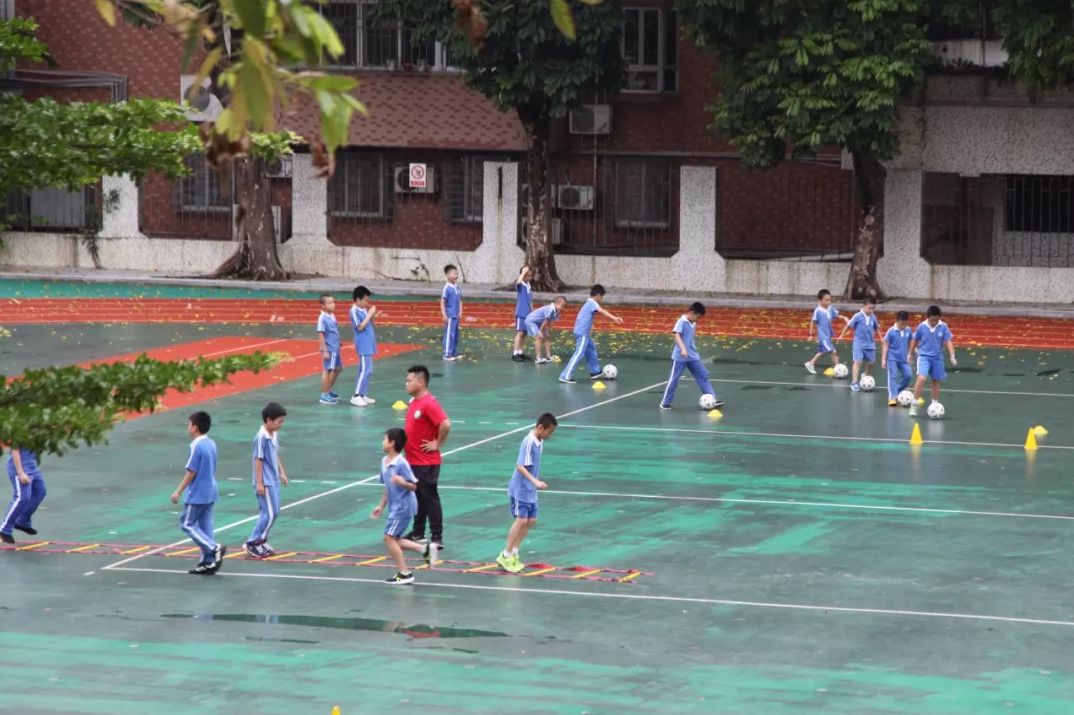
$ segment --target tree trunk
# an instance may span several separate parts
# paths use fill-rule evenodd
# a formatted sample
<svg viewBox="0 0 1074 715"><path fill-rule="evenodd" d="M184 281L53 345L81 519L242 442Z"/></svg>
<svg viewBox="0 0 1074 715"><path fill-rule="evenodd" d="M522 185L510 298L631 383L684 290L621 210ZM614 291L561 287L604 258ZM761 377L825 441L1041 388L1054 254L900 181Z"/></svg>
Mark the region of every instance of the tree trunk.
<svg viewBox="0 0 1074 715"><path fill-rule="evenodd" d="M873 298L881 301L885 297L878 283L877 264L883 245L883 202L886 171L878 159L869 152L851 148L861 210L861 222L845 293L848 298L858 299Z"/></svg>
<svg viewBox="0 0 1074 715"><path fill-rule="evenodd" d="M532 285L536 290L553 291L562 290L563 284L556 271L551 234L551 212L549 176L549 151L548 142L550 121L546 120L524 124L527 135L527 204L526 208L527 226L525 241L526 264L533 271Z"/></svg>
<svg viewBox="0 0 1074 715"><path fill-rule="evenodd" d="M271 208L271 187L264 160L249 157L235 159L232 165L235 176L236 229L240 243L238 250L214 272L213 277L230 277L257 280L286 280L288 275L279 262L276 241L276 235Z"/></svg>

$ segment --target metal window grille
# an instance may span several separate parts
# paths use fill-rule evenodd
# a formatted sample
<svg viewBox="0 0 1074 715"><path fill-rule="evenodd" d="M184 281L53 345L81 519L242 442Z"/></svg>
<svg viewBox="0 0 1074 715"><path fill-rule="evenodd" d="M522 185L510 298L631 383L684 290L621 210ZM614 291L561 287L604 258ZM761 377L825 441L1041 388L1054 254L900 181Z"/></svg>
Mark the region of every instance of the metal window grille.
<svg viewBox="0 0 1074 715"><path fill-rule="evenodd" d="M625 8L623 12L622 47L627 67L626 92L672 92L677 90L677 54L678 32L676 11L656 8Z"/></svg>
<svg viewBox="0 0 1074 715"><path fill-rule="evenodd" d="M624 228L667 228L671 223L670 162L658 159L632 159L615 159L610 162L611 186L614 198L614 221L616 226Z"/></svg>
<svg viewBox="0 0 1074 715"><path fill-rule="evenodd" d="M229 214L232 210L233 182L230 168L217 171L210 168L203 154L196 154L187 157L185 162L191 173L181 178L176 184L179 200L176 205L181 213L216 213Z"/></svg>
<svg viewBox="0 0 1074 715"><path fill-rule="evenodd" d="M362 0L331 0L320 6L322 15L331 23L339 36L344 47L344 53L336 58L325 58L324 65L331 67L357 69L446 69L445 52L440 43L434 41L418 43L414 40L413 31L397 21L375 22L372 16L376 3Z"/></svg>
<svg viewBox="0 0 1074 715"><path fill-rule="evenodd" d="M448 203L447 208L448 221L455 223L480 223L483 219L484 189L484 162L496 160L495 158L475 155L469 155L447 161L444 168L445 192Z"/></svg>
<svg viewBox="0 0 1074 715"><path fill-rule="evenodd" d="M12 229L66 232L85 229L98 220L97 200L98 186L92 185L72 191L62 188L40 188L29 190L13 190L8 193L0 215Z"/></svg>
<svg viewBox="0 0 1074 715"><path fill-rule="evenodd" d="M1072 189L1074 185L1074 176L1060 176L1006 175L1005 180L1005 230L1014 231L1070 234L1074 228L1074 213L1072 209Z"/></svg>
<svg viewBox="0 0 1074 715"><path fill-rule="evenodd" d="M390 218L392 198L391 167L382 154L358 152L341 152L338 156L336 170L329 184L329 215L338 218L364 218L381 219Z"/></svg>

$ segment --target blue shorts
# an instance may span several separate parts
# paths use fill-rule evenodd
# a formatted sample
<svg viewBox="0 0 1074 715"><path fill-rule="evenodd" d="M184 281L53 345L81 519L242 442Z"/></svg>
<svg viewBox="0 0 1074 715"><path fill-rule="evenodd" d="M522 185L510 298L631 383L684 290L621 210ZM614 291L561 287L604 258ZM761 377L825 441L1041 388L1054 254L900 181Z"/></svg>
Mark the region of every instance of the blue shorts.
<svg viewBox="0 0 1074 715"><path fill-rule="evenodd" d="M875 362L875 355L876 351L875 347L866 347L854 345L852 350L854 362L866 362L871 363Z"/></svg>
<svg viewBox="0 0 1074 715"><path fill-rule="evenodd" d="M515 328L516 332L527 332L526 324L526 320L524 316L516 316L515 321Z"/></svg>
<svg viewBox="0 0 1074 715"><path fill-rule="evenodd" d="M338 350L329 353L329 357L322 358L323 368L324 370L329 371L334 370L338 368L342 368L342 363L340 351Z"/></svg>
<svg viewBox="0 0 1074 715"><path fill-rule="evenodd" d="M510 497L510 505L512 517L521 518L536 520L538 515L538 503L530 503L518 501L514 497Z"/></svg>
<svg viewBox="0 0 1074 715"><path fill-rule="evenodd" d="M536 323L528 321L524 321L524 327L525 331L529 337L534 338L541 334L541 323Z"/></svg>
<svg viewBox="0 0 1074 715"><path fill-rule="evenodd" d="M830 339L823 339L819 340L818 345L818 352L823 354L828 353L834 353L835 349Z"/></svg>
<svg viewBox="0 0 1074 715"><path fill-rule="evenodd" d="M943 356L926 356L918 354L917 363L917 374L920 376L926 376L935 381L943 381L946 377L946 375Z"/></svg>
<svg viewBox="0 0 1074 715"><path fill-rule="evenodd" d="M388 518L385 525L384 534L398 539L402 537L409 527L412 517L400 517L396 518Z"/></svg>

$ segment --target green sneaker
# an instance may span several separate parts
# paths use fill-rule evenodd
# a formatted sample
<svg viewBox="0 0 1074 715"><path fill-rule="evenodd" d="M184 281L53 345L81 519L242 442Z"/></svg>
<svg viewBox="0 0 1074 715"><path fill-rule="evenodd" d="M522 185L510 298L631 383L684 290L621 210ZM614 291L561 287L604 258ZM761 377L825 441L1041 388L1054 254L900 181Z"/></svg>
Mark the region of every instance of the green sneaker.
<svg viewBox="0 0 1074 715"><path fill-rule="evenodd" d="M521 561L517 555L512 556L508 564L505 568L509 573L518 573L524 570L527 567Z"/></svg>
<svg viewBox="0 0 1074 715"><path fill-rule="evenodd" d="M514 560L510 557L506 556L501 552L496 559L496 563L502 567L505 571L512 572L512 568Z"/></svg>

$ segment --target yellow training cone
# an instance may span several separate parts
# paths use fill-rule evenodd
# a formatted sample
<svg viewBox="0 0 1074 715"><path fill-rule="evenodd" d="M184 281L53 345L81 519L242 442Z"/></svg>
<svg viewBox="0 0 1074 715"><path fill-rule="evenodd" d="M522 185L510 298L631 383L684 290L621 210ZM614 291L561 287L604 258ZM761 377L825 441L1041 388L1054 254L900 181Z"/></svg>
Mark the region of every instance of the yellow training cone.
<svg viewBox="0 0 1074 715"><path fill-rule="evenodd" d="M826 377L833 377L834 375L834 369L830 367L823 371L823 375Z"/></svg>
<svg viewBox="0 0 1074 715"><path fill-rule="evenodd" d="M338 705L334 706L331 712L331 715L341 715L341 711Z"/></svg>
<svg viewBox="0 0 1074 715"><path fill-rule="evenodd" d="M592 383L592 389L597 390L602 390L606 388L604 382L598 380Z"/></svg>
<svg viewBox="0 0 1074 715"><path fill-rule="evenodd" d="M918 446L923 445L924 441L922 437L919 425L915 422L913 429L909 442L910 445L914 446Z"/></svg>
<svg viewBox="0 0 1074 715"><path fill-rule="evenodd" d="M403 410L407 408L407 404L400 400L395 401L391 407L396 410Z"/></svg>
<svg viewBox="0 0 1074 715"><path fill-rule="evenodd" d="M1038 425L1033 427L1032 431L1037 438L1041 438L1047 435L1048 431L1043 425Z"/></svg>
<svg viewBox="0 0 1074 715"><path fill-rule="evenodd" d="M1027 436L1024 446L1024 449L1032 451L1038 449L1037 441L1033 427L1028 430Z"/></svg>
<svg viewBox="0 0 1074 715"><path fill-rule="evenodd" d="M723 416L722 412L718 409L714 409L708 412L708 416L710 419L717 420L721 419Z"/></svg>

